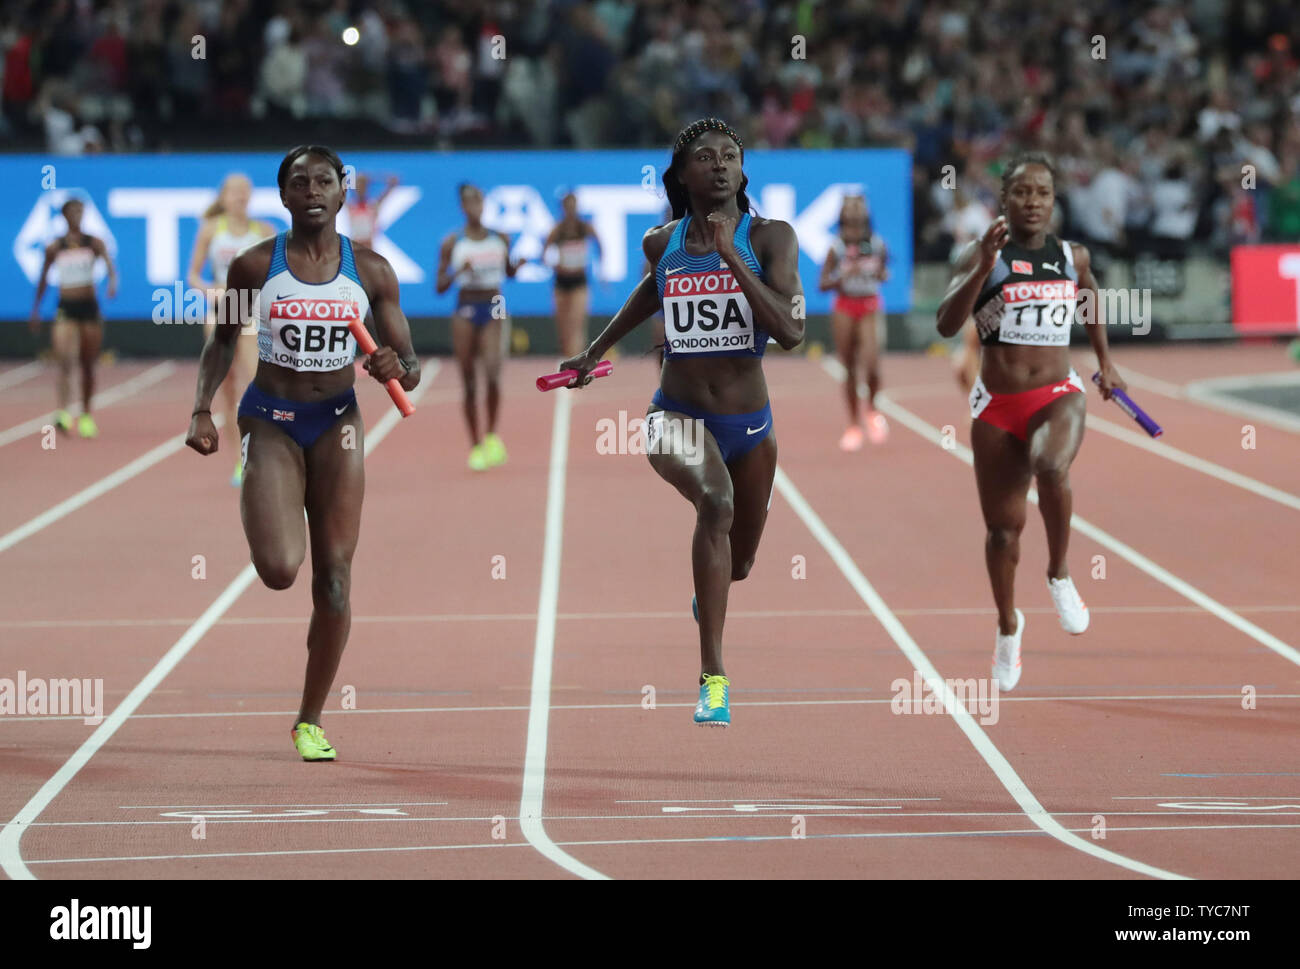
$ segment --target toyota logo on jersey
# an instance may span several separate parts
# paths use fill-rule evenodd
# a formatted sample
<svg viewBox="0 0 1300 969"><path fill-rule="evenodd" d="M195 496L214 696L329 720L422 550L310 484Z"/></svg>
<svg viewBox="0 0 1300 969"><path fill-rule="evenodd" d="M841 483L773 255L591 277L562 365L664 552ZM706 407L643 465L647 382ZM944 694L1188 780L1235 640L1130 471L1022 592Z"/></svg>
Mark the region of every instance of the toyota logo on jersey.
<svg viewBox="0 0 1300 969"><path fill-rule="evenodd" d="M667 328L666 339L672 353L704 352L755 348L752 310L732 273L728 269L693 273L683 272L668 275L665 281L663 304Z"/></svg>
<svg viewBox="0 0 1300 969"><path fill-rule="evenodd" d="M283 297L272 302L269 312L272 350L271 362L298 370L314 370L335 369L345 366L355 357L353 338L347 324L361 316L356 300L339 299Z"/></svg>

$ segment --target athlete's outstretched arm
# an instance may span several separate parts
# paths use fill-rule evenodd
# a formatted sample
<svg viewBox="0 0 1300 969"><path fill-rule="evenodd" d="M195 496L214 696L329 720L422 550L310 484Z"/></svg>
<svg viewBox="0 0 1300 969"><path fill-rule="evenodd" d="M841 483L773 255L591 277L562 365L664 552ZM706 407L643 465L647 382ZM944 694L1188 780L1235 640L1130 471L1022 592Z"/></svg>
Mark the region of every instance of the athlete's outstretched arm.
<svg viewBox="0 0 1300 969"><path fill-rule="evenodd" d="M511 245L508 236L501 232L497 232L498 237L502 240L506 248L505 270L508 278L515 278L518 269L526 263L527 259L522 257L517 260L512 261L510 254L510 249Z"/></svg>
<svg viewBox="0 0 1300 969"><path fill-rule="evenodd" d="M603 251L600 239L593 226L588 223L584 223L584 231L593 244L595 252L595 260L593 266L593 275L599 280L603 281L601 270L601 266L603 259Z"/></svg>
<svg viewBox="0 0 1300 969"><path fill-rule="evenodd" d="M450 266L452 253L456 238L456 233L452 232L445 237L440 247L439 262L436 273L435 290L436 294L441 295L451 288L457 273L461 267L457 267L456 271L452 271Z"/></svg>
<svg viewBox="0 0 1300 969"><path fill-rule="evenodd" d="M980 240L972 240L960 256L948 289L937 312L937 329L942 336L949 337L956 335L972 312L981 287L996 262L998 253L1010 237L1006 217L998 217L988 228Z"/></svg>
<svg viewBox="0 0 1300 969"><path fill-rule="evenodd" d="M187 277L187 283L191 288L200 289L204 286L202 272L212 238L215 232L215 218L205 218L202 222L193 247Z"/></svg>
<svg viewBox="0 0 1300 969"><path fill-rule="evenodd" d="M91 237L91 249L98 257L103 259L106 265L108 276L108 282L106 294L109 299L115 298L118 286L118 277L117 270L104 242L96 237Z"/></svg>
<svg viewBox="0 0 1300 969"><path fill-rule="evenodd" d="M737 221L715 211L707 218L715 232L715 242L719 255L728 267L752 309L755 326L767 331L783 349L790 350L802 342L805 330L802 284L798 272L798 241L793 229L788 223L775 220L764 221L751 235L755 246L755 252L766 277L766 282L760 280L739 255L732 242Z"/></svg>
<svg viewBox="0 0 1300 969"><path fill-rule="evenodd" d="M1105 327L1107 322L1101 318L1097 283L1091 269L1089 250L1084 245L1065 243L1073 246L1073 256L1079 280L1079 291L1088 290L1094 311L1091 320L1085 320L1087 334L1097 358L1101 377L1099 389L1104 399L1109 400L1114 389L1127 390L1127 384L1120 376L1111 359Z"/></svg>
<svg viewBox="0 0 1300 969"><path fill-rule="evenodd" d="M367 361L366 370L381 383L396 377L404 389L411 392L421 380L419 361L412 347L409 324L400 306L400 292L396 274L387 260L370 250L358 251L357 265L373 314L380 345Z"/></svg>
<svg viewBox="0 0 1300 969"><path fill-rule="evenodd" d="M254 304L260 301L259 287L269 267L269 248L260 243L233 259L227 274L227 287L222 305L218 309L213 335L202 350L193 412L186 444L201 454L215 453L218 449L218 435L211 413L211 401L229 371L235 354L236 342L242 327L248 322L243 315L246 309L255 313ZM237 433L236 428L228 428L230 432Z"/></svg>
<svg viewBox="0 0 1300 969"><path fill-rule="evenodd" d="M47 286L48 271L56 256L56 243L51 243L46 250L43 264L38 277L36 293L30 317L29 327L32 334L36 334L39 330L40 324L39 307Z"/></svg>
<svg viewBox="0 0 1300 969"><path fill-rule="evenodd" d="M837 271L839 260L833 247L828 251L819 276L818 287L819 291L823 292L837 289L839 282L839 275Z"/></svg>

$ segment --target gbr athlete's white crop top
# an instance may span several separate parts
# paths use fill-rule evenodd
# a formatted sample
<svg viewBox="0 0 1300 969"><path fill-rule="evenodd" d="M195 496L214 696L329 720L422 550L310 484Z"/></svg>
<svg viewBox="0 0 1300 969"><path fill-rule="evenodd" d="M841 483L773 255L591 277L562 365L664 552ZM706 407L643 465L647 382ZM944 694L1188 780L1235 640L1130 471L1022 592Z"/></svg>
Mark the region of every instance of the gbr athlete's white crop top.
<svg viewBox="0 0 1300 969"><path fill-rule="evenodd" d="M340 235L340 267L335 279L322 283L309 283L297 279L288 268L285 250L287 232L276 235L269 271L254 308L258 324L258 346L260 360L295 371L334 371L350 365L356 357L356 342L348 327L350 320L364 320L370 305L357 271L350 239Z"/></svg>
<svg viewBox="0 0 1300 969"><path fill-rule="evenodd" d="M489 230L483 239L472 239L461 233L454 242L450 259L450 268L460 288L471 290L488 290L500 288L506 276L507 245L495 231ZM470 265L467 270L460 269L467 261Z"/></svg>

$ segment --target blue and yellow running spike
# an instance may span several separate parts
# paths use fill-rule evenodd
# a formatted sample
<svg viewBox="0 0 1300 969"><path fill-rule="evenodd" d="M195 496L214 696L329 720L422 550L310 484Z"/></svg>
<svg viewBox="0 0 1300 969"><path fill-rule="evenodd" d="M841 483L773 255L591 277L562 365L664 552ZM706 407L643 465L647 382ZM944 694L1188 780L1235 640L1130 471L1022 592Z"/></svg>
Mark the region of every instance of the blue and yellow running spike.
<svg viewBox="0 0 1300 969"><path fill-rule="evenodd" d="M700 698L694 713L694 720L697 724L711 726L726 727L730 725L729 692L730 683L726 675L705 675L705 681L700 687Z"/></svg>

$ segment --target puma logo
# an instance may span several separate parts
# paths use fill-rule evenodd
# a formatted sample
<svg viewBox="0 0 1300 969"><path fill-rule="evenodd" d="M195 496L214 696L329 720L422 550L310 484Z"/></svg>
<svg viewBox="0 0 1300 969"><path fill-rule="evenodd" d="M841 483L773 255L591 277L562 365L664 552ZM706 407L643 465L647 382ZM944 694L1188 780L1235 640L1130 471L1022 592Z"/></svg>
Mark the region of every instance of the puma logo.
<svg viewBox="0 0 1300 969"><path fill-rule="evenodd" d="M1068 384L1064 384L1052 387L1052 393L1055 394L1055 393L1068 392L1070 388Z"/></svg>
<svg viewBox="0 0 1300 969"><path fill-rule="evenodd" d="M1059 267L1059 259L1058 261L1050 264L1045 262L1041 264L1043 269L1049 269L1059 274L1061 271Z"/></svg>

